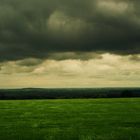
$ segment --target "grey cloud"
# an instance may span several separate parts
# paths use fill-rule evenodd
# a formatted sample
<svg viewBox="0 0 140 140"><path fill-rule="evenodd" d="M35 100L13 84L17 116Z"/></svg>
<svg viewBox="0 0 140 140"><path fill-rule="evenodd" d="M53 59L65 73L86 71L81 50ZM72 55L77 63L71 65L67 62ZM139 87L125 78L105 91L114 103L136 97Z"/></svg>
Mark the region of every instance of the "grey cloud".
<svg viewBox="0 0 140 140"><path fill-rule="evenodd" d="M75 59L85 60L94 59L102 59L102 55L100 53L86 52L65 52L61 53L52 53L48 55L48 59L63 60L72 59L70 60Z"/></svg>
<svg viewBox="0 0 140 140"><path fill-rule="evenodd" d="M30 0L26 1L20 0L1 0L0 3L0 61L11 60L29 58L48 58L54 56L54 59L64 59L55 53L60 53L66 52L69 58L68 52L82 53L83 52L106 52L122 54L139 54L140 52L140 6L139 8L140 2L137 0L87 0L70 0L62 0L58 1L54 0ZM72 58L76 56L71 55Z"/></svg>
<svg viewBox="0 0 140 140"><path fill-rule="evenodd" d="M40 63L44 61L40 59L29 58L27 59L19 60L15 63L18 65L23 66L36 66L40 64L42 64Z"/></svg>
<svg viewBox="0 0 140 140"><path fill-rule="evenodd" d="M131 60L140 62L140 55L132 55L128 58Z"/></svg>

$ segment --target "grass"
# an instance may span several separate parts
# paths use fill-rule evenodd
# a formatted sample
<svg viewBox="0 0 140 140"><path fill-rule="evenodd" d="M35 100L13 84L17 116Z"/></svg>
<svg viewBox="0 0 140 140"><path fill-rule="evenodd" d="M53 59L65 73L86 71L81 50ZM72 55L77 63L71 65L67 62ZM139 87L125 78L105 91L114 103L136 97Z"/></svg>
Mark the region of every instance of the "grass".
<svg viewBox="0 0 140 140"><path fill-rule="evenodd" d="M58 100L25 100L19 101L21 100L13 101L0 101L0 140L140 140L140 98L130 98L128 99L92 99Z"/></svg>

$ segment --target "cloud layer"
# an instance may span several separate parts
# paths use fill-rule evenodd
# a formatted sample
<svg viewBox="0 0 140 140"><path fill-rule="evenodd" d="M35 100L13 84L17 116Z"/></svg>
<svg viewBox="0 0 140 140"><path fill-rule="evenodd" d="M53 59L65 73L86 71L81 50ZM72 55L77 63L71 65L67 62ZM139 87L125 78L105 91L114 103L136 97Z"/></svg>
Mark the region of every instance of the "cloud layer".
<svg viewBox="0 0 140 140"><path fill-rule="evenodd" d="M58 59L57 52L61 53L65 52L69 54L69 58L74 56L68 53L80 53L92 51L93 52L109 52L117 54L139 54L140 52L140 1L136 0L70 0L30 0L26 1L20 0L1 0L0 3L0 61L11 60L15 60L29 58L50 58Z"/></svg>
<svg viewBox="0 0 140 140"><path fill-rule="evenodd" d="M78 59L54 60L48 59L44 60L38 59L28 59L13 61L11 61L0 63L0 75L1 79L0 82L0 87L107 87L105 86L112 87L110 86L118 87L122 87L126 86L130 87L138 87L140 84L140 65L139 61L140 59L140 55L125 55L127 56L115 55L105 53L100 56L93 59L83 60Z"/></svg>

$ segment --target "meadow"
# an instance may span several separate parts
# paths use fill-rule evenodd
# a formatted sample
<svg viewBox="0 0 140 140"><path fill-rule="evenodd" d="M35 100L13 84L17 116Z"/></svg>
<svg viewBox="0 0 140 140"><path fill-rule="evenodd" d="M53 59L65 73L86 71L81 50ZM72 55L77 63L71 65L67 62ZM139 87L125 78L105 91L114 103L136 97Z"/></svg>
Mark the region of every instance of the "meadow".
<svg viewBox="0 0 140 140"><path fill-rule="evenodd" d="M0 140L140 140L140 98L121 98L113 99L68 99L46 100L0 100Z"/></svg>

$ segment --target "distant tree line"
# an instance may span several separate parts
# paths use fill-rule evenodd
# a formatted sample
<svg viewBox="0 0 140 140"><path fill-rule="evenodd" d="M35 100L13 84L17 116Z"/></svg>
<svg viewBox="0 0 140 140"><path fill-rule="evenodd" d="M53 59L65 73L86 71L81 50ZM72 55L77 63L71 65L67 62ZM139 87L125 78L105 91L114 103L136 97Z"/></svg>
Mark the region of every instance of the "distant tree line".
<svg viewBox="0 0 140 140"><path fill-rule="evenodd" d="M140 88L110 88L92 89L36 89L28 88L26 89L18 89L0 90L0 98L1 100L16 99L66 99L83 98L116 98L133 97L140 97Z"/></svg>

